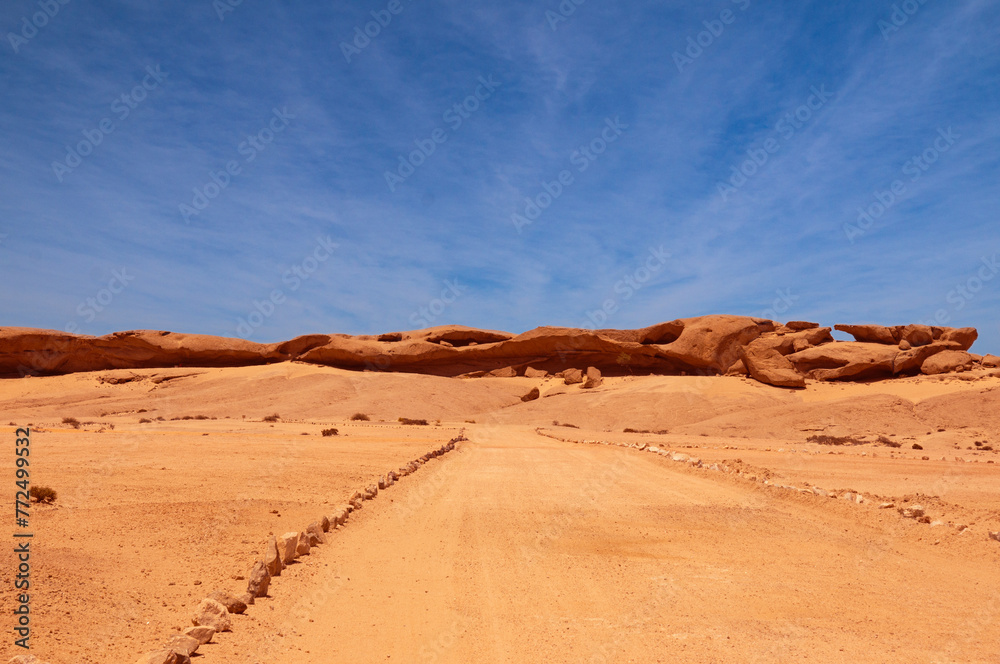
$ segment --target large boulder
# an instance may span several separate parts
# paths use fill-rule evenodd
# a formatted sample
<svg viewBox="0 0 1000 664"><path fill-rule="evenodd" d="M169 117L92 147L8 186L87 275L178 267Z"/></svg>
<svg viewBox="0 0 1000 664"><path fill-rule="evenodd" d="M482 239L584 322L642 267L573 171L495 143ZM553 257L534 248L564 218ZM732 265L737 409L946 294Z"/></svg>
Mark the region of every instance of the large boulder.
<svg viewBox="0 0 1000 664"><path fill-rule="evenodd" d="M1000 357L990 354L986 354L988 355L983 356L981 362L984 367L993 368L1000 368Z"/></svg>
<svg viewBox="0 0 1000 664"><path fill-rule="evenodd" d="M924 361L921 366L921 372L925 374L934 375L969 369L973 366L973 359L971 355L965 351L953 350L946 350L933 355Z"/></svg>
<svg viewBox="0 0 1000 664"><path fill-rule="evenodd" d="M574 368L575 369L568 369L562 372L564 383L567 385L578 384L584 382L584 376L582 371Z"/></svg>
<svg viewBox="0 0 1000 664"><path fill-rule="evenodd" d="M918 371L926 360L936 354L949 350L957 350L960 345L956 342L950 341L945 343L940 341L898 352L893 362L893 374L908 373Z"/></svg>
<svg viewBox="0 0 1000 664"><path fill-rule="evenodd" d="M540 369L536 369L529 366L525 367L524 376L530 378L548 378L548 372L544 370Z"/></svg>
<svg viewBox="0 0 1000 664"><path fill-rule="evenodd" d="M963 328L946 328L940 337L940 341L951 341L960 344L960 350L968 351L978 338L978 332L976 328L968 327Z"/></svg>
<svg viewBox="0 0 1000 664"><path fill-rule="evenodd" d="M534 387L526 394L521 397L521 402L527 402L531 401L536 400L540 397L540 391L538 387Z"/></svg>
<svg viewBox="0 0 1000 664"><path fill-rule="evenodd" d="M591 389L599 386L604 382L600 370L594 367L588 367L585 381L582 387L585 389Z"/></svg>
<svg viewBox="0 0 1000 664"><path fill-rule="evenodd" d="M821 326L817 323L804 321L789 321L784 326L790 330L796 331L805 330L818 328Z"/></svg>
<svg viewBox="0 0 1000 664"><path fill-rule="evenodd" d="M894 330L898 335L898 339L907 341L914 347L923 346L932 343L935 339L934 334L934 330L931 326L920 324L912 324L904 326L897 326Z"/></svg>
<svg viewBox="0 0 1000 664"><path fill-rule="evenodd" d="M853 342L836 342L810 348L788 355L787 358L799 373L818 380L833 380L849 378L862 379L891 376L893 371L893 362L899 351L897 347L884 344Z"/></svg>
<svg viewBox="0 0 1000 664"><path fill-rule="evenodd" d="M834 326L834 329L850 334L859 342L875 343L895 345L899 342L899 338L894 334L893 330L885 326L873 324L869 324L849 325L839 324Z"/></svg>
<svg viewBox="0 0 1000 664"><path fill-rule="evenodd" d="M780 387L797 388L805 388L805 379L795 368L790 361L776 350L765 345L759 346L753 344L741 350L741 359L749 375L760 382Z"/></svg>
<svg viewBox="0 0 1000 664"><path fill-rule="evenodd" d="M196 626L205 626L213 628L217 632L224 632L231 631L232 624L228 609L222 604L215 600L210 598L206 598L200 603L192 617L192 623Z"/></svg>
<svg viewBox="0 0 1000 664"><path fill-rule="evenodd" d="M668 344L659 346L660 354L680 364L696 371L724 373L739 359L739 350L766 332L772 332L775 328L774 322L762 319L739 316L720 315L701 317L683 320L683 330L675 341Z"/></svg>

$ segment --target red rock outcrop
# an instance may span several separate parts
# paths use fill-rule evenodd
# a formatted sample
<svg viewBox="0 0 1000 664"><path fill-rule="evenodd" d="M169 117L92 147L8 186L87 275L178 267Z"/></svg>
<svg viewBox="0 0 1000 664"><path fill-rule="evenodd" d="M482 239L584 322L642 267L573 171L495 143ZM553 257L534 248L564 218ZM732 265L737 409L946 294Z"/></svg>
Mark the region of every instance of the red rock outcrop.
<svg viewBox="0 0 1000 664"><path fill-rule="evenodd" d="M155 331L130 331L95 337L28 328L0 327L0 374L8 376L58 374L115 369L179 367L228 367L266 364L293 360L353 370L389 371L455 376L536 376L592 367L596 375L612 376L635 373L710 375L747 372L759 381L782 387L802 387L806 378L821 380L870 379L919 372L929 358L944 351L967 351L977 337L976 329L912 326L840 325L836 328L872 341L834 342L830 328L807 322L794 322L784 325L758 318L719 315L674 320L635 330L592 330L543 326L518 335L453 325L379 335L313 334L274 344L264 344L238 339Z"/></svg>

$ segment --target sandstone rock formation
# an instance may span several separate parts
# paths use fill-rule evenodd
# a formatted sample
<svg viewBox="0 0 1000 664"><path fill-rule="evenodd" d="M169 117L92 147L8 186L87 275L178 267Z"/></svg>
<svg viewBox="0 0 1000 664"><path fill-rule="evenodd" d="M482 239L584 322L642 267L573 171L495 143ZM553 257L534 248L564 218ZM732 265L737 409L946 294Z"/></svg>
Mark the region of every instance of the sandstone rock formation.
<svg viewBox="0 0 1000 664"><path fill-rule="evenodd" d="M783 325L769 320L740 316L713 315L670 321L635 330L589 329L542 327L517 335L456 325L378 335L313 334L274 344L259 344L243 340L155 331L121 332L100 337L74 335L56 331L9 327L0 328L0 376L38 375L137 368L248 366L294 360L352 370L422 373L442 376L543 377L559 374L570 384L584 381L583 370L591 367L603 377L646 373L704 375L749 372L755 379L777 385L799 386L789 371L815 380L840 380L888 378L901 373L918 373L929 357L945 350L968 351L978 336L974 328L948 328L924 325L836 325L836 329L853 334L855 342L834 342L829 329L807 321L793 321ZM773 353L788 359L791 369ZM747 356L756 373L743 361Z"/></svg>
<svg viewBox="0 0 1000 664"><path fill-rule="evenodd" d="M266 545L263 559L263 563L267 571L271 577L279 577L285 565L276 537L271 536Z"/></svg>

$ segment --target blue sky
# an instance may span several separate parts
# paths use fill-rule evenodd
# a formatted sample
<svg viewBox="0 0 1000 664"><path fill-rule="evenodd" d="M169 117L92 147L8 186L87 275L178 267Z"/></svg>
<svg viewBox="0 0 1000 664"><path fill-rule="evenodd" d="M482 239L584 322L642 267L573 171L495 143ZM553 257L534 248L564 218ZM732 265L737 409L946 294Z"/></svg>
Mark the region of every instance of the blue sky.
<svg viewBox="0 0 1000 664"><path fill-rule="evenodd" d="M518 332L540 325L632 327L707 313L732 313L833 323L933 321L980 328L979 352L1000 352L1000 224L1000 4L982 0L835 3L743 0L639 2L335 2L187 1L7 0L0 11L0 298L1 324L75 330L89 334L152 328L274 341L312 332L370 333L452 323Z"/></svg>

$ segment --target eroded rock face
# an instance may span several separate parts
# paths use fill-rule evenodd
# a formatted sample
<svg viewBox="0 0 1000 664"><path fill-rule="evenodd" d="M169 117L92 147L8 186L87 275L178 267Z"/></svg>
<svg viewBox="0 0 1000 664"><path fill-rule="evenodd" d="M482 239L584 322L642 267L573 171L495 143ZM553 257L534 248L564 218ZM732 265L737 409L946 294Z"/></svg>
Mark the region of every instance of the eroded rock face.
<svg viewBox="0 0 1000 664"><path fill-rule="evenodd" d="M946 350L933 355L924 361L921 366L921 373L933 375L966 370L971 368L973 363L973 359L971 355L965 351L953 350Z"/></svg>
<svg viewBox="0 0 1000 664"><path fill-rule="evenodd" d="M345 369L419 373L455 377L512 377L520 375L536 378L559 375L572 384L585 381L594 388L606 377L648 373L663 375L742 373L744 350L755 344L750 363L773 384L798 383L788 372L788 367L765 348L785 357L799 376L825 380L869 379L919 371L928 358L944 350L968 351L977 336L975 328L947 328L919 325L886 326L871 324L835 326L855 336L856 342L834 342L829 329L807 321L791 321L785 325L752 317L715 315L669 321L637 330L589 329L542 327L517 335L456 325L378 335L307 335L276 344L259 344L237 339L147 331L124 332L98 337L71 335L57 331L10 327L0 328L0 374L10 376L138 368L246 366L295 360ZM584 375L579 367L590 367L598 376ZM112 376L106 382L116 385L120 378ZM281 571L268 569L272 577Z"/></svg>
<svg viewBox="0 0 1000 664"><path fill-rule="evenodd" d="M870 324L852 325L843 325L837 324L834 329L850 334L859 342L877 343L894 345L899 343L900 340L898 336L894 334L892 329L881 325Z"/></svg>
<svg viewBox="0 0 1000 664"><path fill-rule="evenodd" d="M773 348L765 345L752 344L741 350L741 359L749 375L760 382L780 387L799 388L805 387L805 378L799 373L788 359Z"/></svg>

